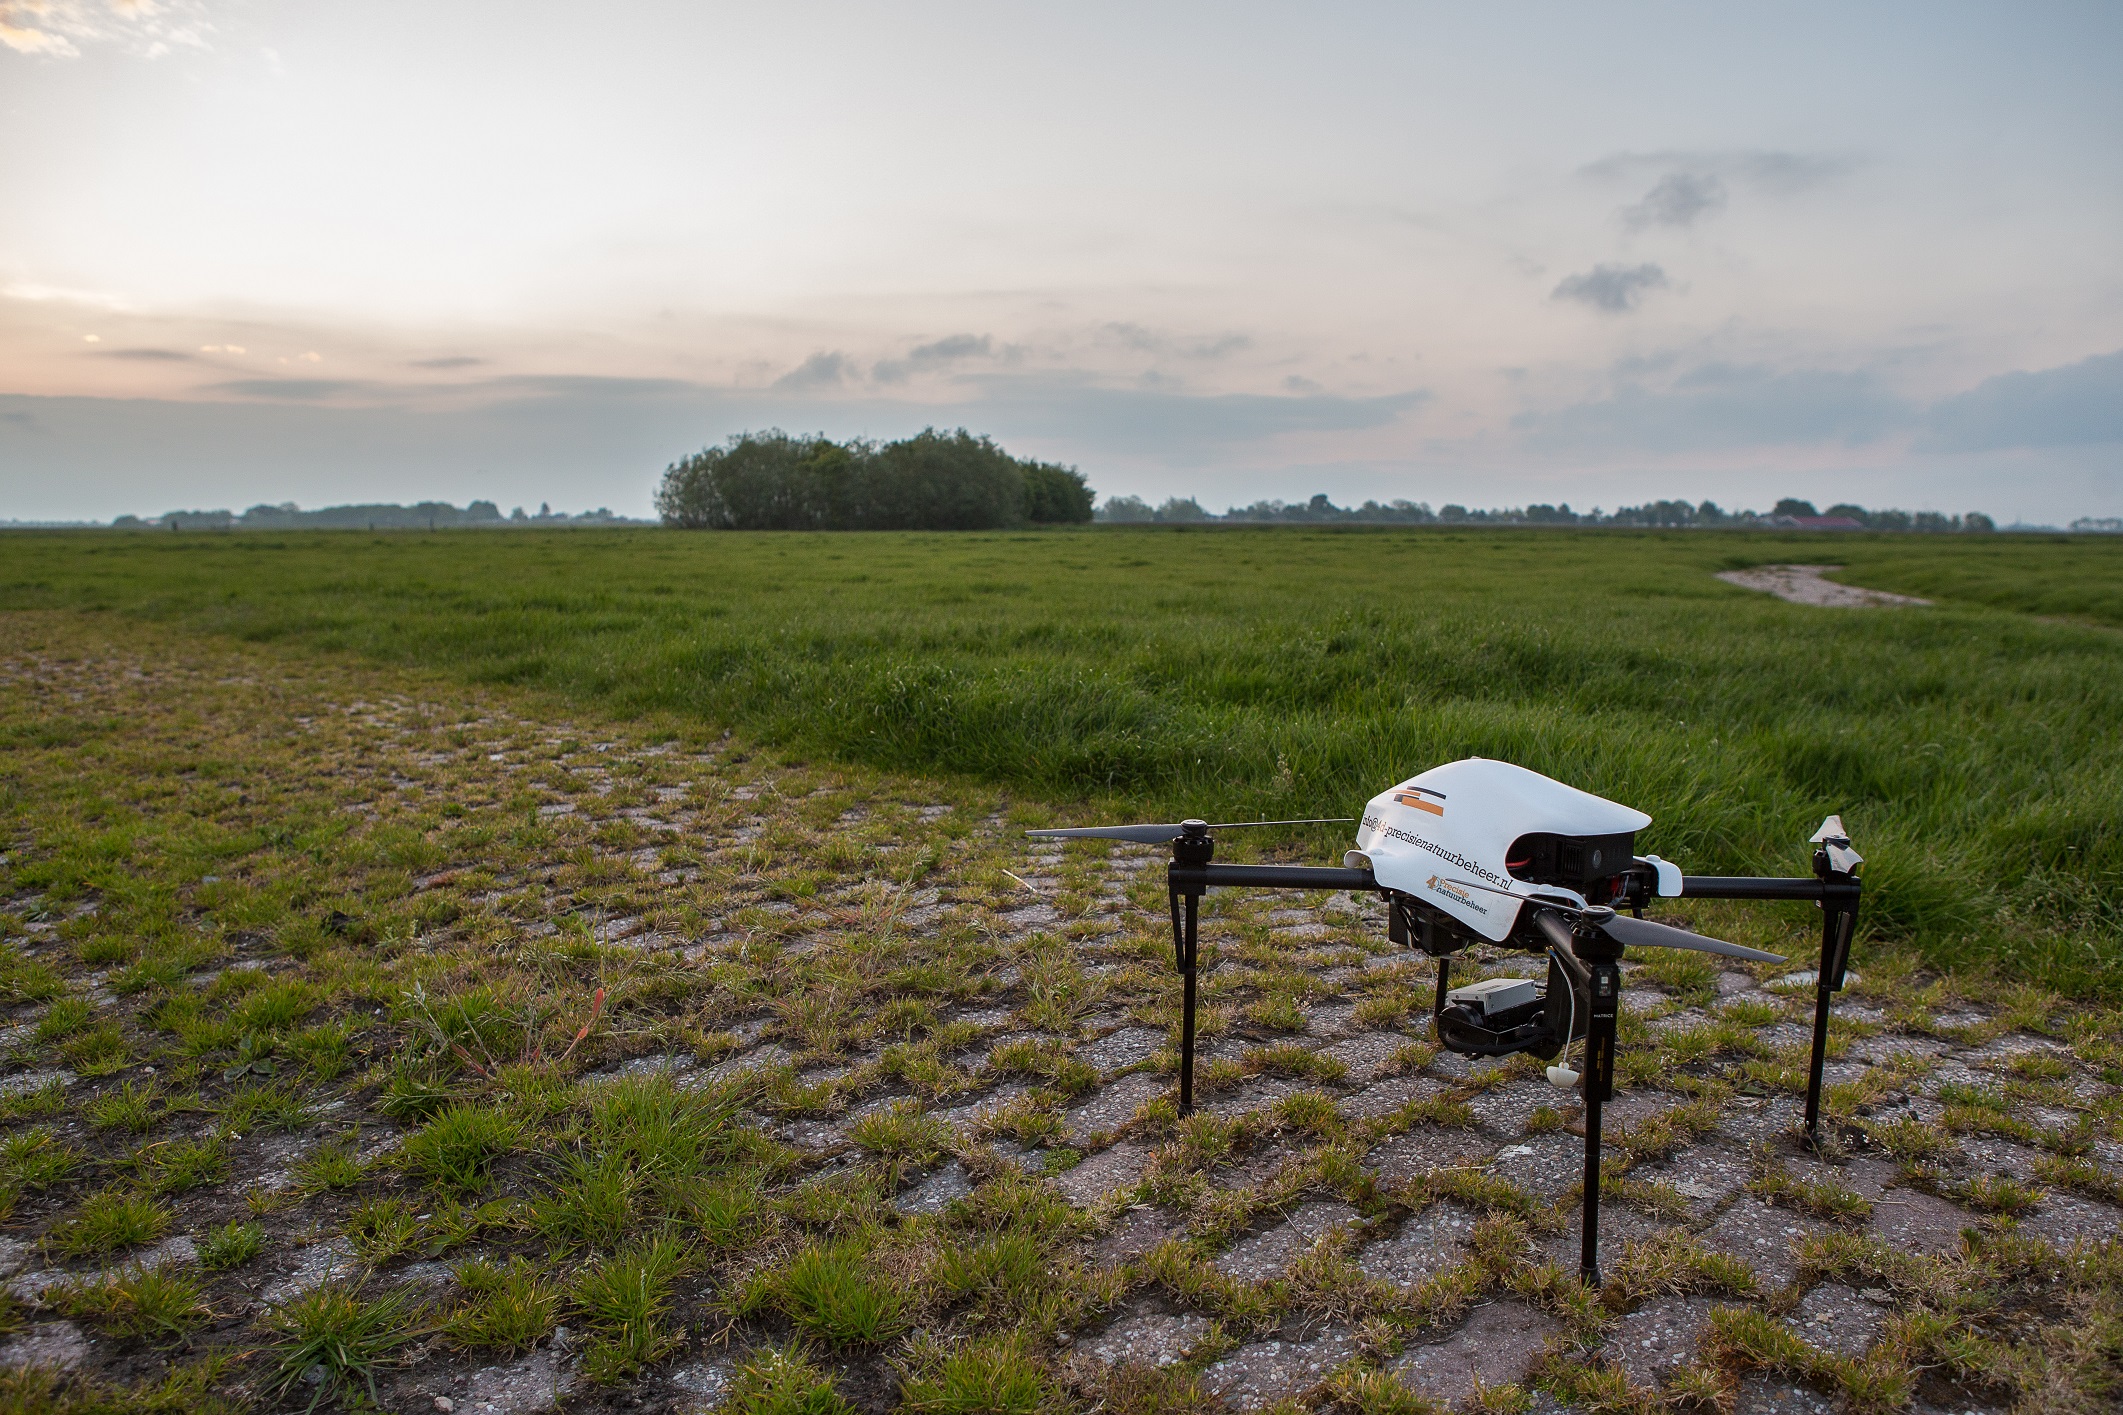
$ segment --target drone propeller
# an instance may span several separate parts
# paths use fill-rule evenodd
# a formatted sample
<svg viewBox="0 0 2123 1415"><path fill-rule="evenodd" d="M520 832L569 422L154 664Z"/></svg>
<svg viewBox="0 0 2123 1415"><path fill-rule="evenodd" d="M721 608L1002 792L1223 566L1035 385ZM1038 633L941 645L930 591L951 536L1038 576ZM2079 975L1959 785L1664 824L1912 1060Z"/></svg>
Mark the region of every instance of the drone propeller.
<svg viewBox="0 0 2123 1415"><path fill-rule="evenodd" d="M1615 914L1598 925L1610 938L1626 946L1644 946L1686 949L1749 961L1783 963L1789 960L1783 956L1724 941L1658 922Z"/></svg>
<svg viewBox="0 0 2123 1415"><path fill-rule="evenodd" d="M1661 947L1685 949L1749 961L1783 963L1788 961L1785 957L1720 940L1661 923L1620 915L1602 906L1583 907L1544 896L1531 896L1470 881L1453 881L1458 884L1540 905L1544 911L1536 916L1536 923L1558 948L1568 945L1572 931L1548 910L1573 914L1615 943L1628 947Z"/></svg>
<svg viewBox="0 0 2123 1415"><path fill-rule="evenodd" d="M1212 824L1195 820L1169 824L1144 824L1032 830L1025 833L1032 838L1104 839L1147 844L1164 844L1186 833L1189 827L1207 831L1249 828L1353 823L1354 818L1333 818L1327 819L1233 822Z"/></svg>

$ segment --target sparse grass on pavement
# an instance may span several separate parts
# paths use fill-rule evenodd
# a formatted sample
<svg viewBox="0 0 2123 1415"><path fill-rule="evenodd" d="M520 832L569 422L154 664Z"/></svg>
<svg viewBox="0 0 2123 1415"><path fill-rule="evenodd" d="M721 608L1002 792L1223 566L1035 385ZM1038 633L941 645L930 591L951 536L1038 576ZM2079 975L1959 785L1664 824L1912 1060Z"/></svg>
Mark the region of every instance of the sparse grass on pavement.
<svg viewBox="0 0 2123 1415"><path fill-rule="evenodd" d="M1795 1143L1809 996L1758 970L1663 958L1632 967L1622 1030L1628 1089L1612 1114L1607 1287L1576 1283L1573 1104L1523 1059L1472 1065L1429 1044L1429 964L1388 946L1376 901L1337 895L1212 895L1205 928L1203 1111L1181 1124L1170 1101L1178 1004L1156 851L1024 841L1051 810L986 787L791 760L677 718L618 723L530 692L76 613L0 615L0 1100L1 1410L355 1410L712 1410L771 1415L1328 1408L1368 1412L1768 1408L1794 1389L1849 1410L2108 1410L2123 1378L2123 1015L2025 984L1931 972L1917 948L1868 940L1833 1030L1828 1154ZM1803 953L1812 920L1795 908L1700 905L1697 927Z"/></svg>

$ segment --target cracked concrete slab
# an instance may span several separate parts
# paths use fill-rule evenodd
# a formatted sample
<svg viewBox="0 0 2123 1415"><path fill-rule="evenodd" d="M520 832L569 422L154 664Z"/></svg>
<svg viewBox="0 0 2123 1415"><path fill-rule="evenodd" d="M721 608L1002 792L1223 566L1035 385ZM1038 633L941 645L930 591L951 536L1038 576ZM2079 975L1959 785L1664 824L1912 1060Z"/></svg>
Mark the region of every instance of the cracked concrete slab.
<svg viewBox="0 0 2123 1415"><path fill-rule="evenodd" d="M1388 1367L1411 1389L1431 1399L1450 1403L1464 1400L1480 1387L1523 1382L1533 1361L1563 1328L1556 1319L1514 1300L1479 1305L1460 1328L1441 1341L1412 1347Z"/></svg>

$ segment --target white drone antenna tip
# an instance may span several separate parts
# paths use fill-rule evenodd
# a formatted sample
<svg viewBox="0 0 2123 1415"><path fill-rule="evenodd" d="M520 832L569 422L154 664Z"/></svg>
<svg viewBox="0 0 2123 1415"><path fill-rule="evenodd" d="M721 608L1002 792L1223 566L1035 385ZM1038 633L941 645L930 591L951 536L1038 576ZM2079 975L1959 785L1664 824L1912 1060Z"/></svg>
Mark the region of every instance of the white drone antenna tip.
<svg viewBox="0 0 2123 1415"><path fill-rule="evenodd" d="M1549 1082L1558 1089L1569 1089L1574 1087L1580 1082L1580 1074L1566 1065L1555 1065L1546 1068L1546 1075Z"/></svg>

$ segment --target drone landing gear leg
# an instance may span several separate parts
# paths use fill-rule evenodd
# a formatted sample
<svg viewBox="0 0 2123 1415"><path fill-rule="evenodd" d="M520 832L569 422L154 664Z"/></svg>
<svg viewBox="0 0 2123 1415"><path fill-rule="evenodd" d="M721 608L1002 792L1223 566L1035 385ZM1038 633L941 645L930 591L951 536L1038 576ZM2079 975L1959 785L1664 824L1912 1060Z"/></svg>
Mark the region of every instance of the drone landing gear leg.
<svg viewBox="0 0 2123 1415"><path fill-rule="evenodd" d="M1176 966L1182 977L1182 1037L1181 1041L1178 1114L1183 1118L1191 1114L1193 1107L1193 1085L1197 998L1197 933L1199 893L1181 893L1175 889L1170 895Z"/></svg>
<svg viewBox="0 0 2123 1415"><path fill-rule="evenodd" d="M1832 997L1844 984L1855 913L1824 902L1822 947L1816 981L1816 1000L1804 1125L1807 1141L1817 1149L1820 1143L1819 1114Z"/></svg>
<svg viewBox="0 0 2123 1415"><path fill-rule="evenodd" d="M1601 1183L1602 1105L1612 1097L1620 973L1614 960L1590 962L1590 1007L1583 1078L1585 1139L1580 1280L1588 1287L1598 1288L1602 1282L1598 1259L1598 1225Z"/></svg>

